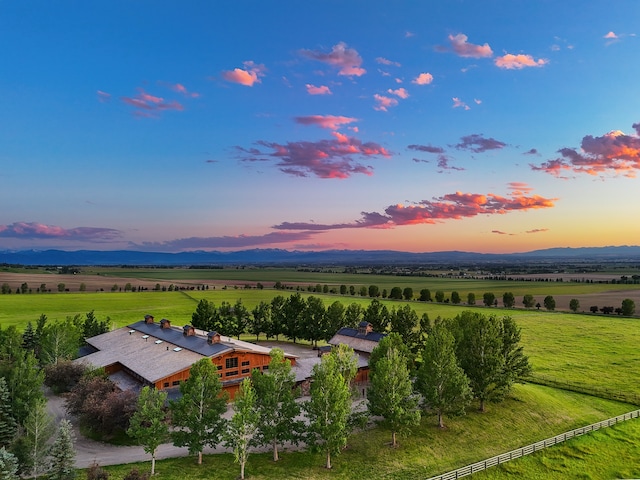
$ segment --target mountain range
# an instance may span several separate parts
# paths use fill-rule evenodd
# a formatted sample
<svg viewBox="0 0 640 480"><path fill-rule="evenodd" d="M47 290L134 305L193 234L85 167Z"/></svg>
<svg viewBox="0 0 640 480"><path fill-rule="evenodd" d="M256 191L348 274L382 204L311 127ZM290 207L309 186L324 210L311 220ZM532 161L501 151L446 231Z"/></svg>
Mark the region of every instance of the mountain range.
<svg viewBox="0 0 640 480"><path fill-rule="evenodd" d="M164 252L144 252L128 250L105 251L85 250L70 251L56 250L11 250L0 251L0 264L35 266L105 266L122 265L145 266L242 265L362 265L475 264L523 262L534 263L570 262L574 263L611 262L633 262L640 261L640 246L605 246L607 247L553 248L519 253L493 254L457 251L447 251L416 253L388 250L347 250L303 251L276 249L253 249L231 252L209 251L197 251L170 253Z"/></svg>

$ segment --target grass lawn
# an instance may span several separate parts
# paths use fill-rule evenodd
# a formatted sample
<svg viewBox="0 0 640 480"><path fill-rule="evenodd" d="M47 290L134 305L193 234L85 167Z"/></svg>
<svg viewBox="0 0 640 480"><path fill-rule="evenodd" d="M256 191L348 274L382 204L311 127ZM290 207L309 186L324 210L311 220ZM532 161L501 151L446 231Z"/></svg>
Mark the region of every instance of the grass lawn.
<svg viewBox="0 0 640 480"><path fill-rule="evenodd" d="M352 435L346 450L332 460L334 467L330 472L324 469L323 453L283 452L280 462L273 463L270 454L252 454L249 458L247 469L248 478L259 480L272 479L400 479L425 478L517 448L544 438L632 410L633 406L534 385L517 385L513 397L500 404L491 404L485 414L472 411L458 419L446 419L447 429L439 430L434 417L428 417L408 436L400 439L400 447L396 449L389 448L390 432L376 428ZM204 466L196 466L194 457L177 458L159 461L156 467L159 478L188 480L203 479L235 479L240 471L231 454L205 455ZM122 478L132 465L107 467L114 479ZM150 469L150 461L135 465L141 470Z"/></svg>
<svg viewBox="0 0 640 480"><path fill-rule="evenodd" d="M527 480L548 479L552 480L579 479L599 480L640 478L640 420L635 419L573 439L562 444L474 475L473 480L503 480L512 479Z"/></svg>

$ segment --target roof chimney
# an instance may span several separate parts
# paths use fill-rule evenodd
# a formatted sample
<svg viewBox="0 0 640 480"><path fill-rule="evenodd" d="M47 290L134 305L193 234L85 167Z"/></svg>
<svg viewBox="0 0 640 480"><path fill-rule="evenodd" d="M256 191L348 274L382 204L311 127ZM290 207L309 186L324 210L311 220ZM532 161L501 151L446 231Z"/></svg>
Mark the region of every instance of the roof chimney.
<svg viewBox="0 0 640 480"><path fill-rule="evenodd" d="M186 336L194 336L196 335L194 326L189 325L185 325L183 328L183 335Z"/></svg>
<svg viewBox="0 0 640 480"><path fill-rule="evenodd" d="M221 339L221 338L220 334L215 331L214 331L207 333L207 343L211 345L216 343L220 343Z"/></svg>
<svg viewBox="0 0 640 480"><path fill-rule="evenodd" d="M161 329L169 329L171 328L171 324L169 320L165 318L160 321L160 325Z"/></svg>
<svg viewBox="0 0 640 480"><path fill-rule="evenodd" d="M146 324L153 324L154 322L154 317L152 315L147 314L144 318Z"/></svg>
<svg viewBox="0 0 640 480"><path fill-rule="evenodd" d="M369 322L363 321L359 323L358 328L358 334L366 336L369 333L373 332L373 328L371 324Z"/></svg>

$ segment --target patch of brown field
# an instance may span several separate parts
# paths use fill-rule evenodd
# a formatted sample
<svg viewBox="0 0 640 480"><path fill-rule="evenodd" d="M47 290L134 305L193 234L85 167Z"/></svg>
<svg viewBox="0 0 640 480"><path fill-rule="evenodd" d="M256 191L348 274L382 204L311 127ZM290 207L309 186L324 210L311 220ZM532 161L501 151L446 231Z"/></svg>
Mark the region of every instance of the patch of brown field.
<svg viewBox="0 0 640 480"><path fill-rule="evenodd" d="M70 292L79 292L81 284L85 284L87 292L103 291L110 291L114 284L123 290L128 282L135 288L141 287L150 290L154 289L157 284L167 287L172 284L179 287L196 287L203 284L214 285L229 285L229 282L213 280L201 281L203 280L188 280L172 281L119 277L108 277L99 275L43 273L14 273L0 272L0 284L8 283L14 293L25 281L33 292L40 288L45 283L47 291L58 292L58 284L63 283Z"/></svg>

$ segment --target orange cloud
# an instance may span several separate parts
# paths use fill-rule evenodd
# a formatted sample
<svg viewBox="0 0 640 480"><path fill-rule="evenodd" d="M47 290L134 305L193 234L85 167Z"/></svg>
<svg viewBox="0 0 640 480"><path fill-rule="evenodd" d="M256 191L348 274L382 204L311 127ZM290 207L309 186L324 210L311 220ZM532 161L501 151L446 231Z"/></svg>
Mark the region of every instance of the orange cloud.
<svg viewBox="0 0 640 480"><path fill-rule="evenodd" d="M424 72L425 73L420 73L413 81L412 79L412 83L419 85L427 85L433 82L433 77L430 73Z"/></svg>
<svg viewBox="0 0 640 480"><path fill-rule="evenodd" d="M395 99L381 95L375 93L374 97L376 104L374 107L375 110L388 112L388 108L398 105L398 101Z"/></svg>
<svg viewBox="0 0 640 480"><path fill-rule="evenodd" d="M307 116L295 117L295 122L304 125L315 125L324 128L335 130L339 129L341 126L350 124L358 121L356 118L343 116L338 116L328 115L324 116L320 115Z"/></svg>
<svg viewBox="0 0 640 480"><path fill-rule="evenodd" d="M229 82L251 87L256 83L261 83L260 77L263 77L266 70L265 66L261 64L256 64L252 61L245 61L243 64L247 70L236 68L231 71L222 71L222 78Z"/></svg>
<svg viewBox="0 0 640 480"><path fill-rule="evenodd" d="M176 101L171 101L165 102L164 98L149 94L140 88L138 94L133 97L121 97L122 102L127 104L135 108L133 114L140 117L156 117L158 112L166 110L176 110L180 111L184 109L183 105Z"/></svg>
<svg viewBox="0 0 640 480"><path fill-rule="evenodd" d="M516 55L510 54L506 54L496 58L494 62L497 67L504 69L522 69L528 67L541 67L547 64L549 60L543 59L536 60L530 55L520 54Z"/></svg>
<svg viewBox="0 0 640 480"><path fill-rule="evenodd" d="M311 95L328 95L332 94L331 90L326 86L315 86L310 84L306 84L307 93Z"/></svg>
<svg viewBox="0 0 640 480"><path fill-rule="evenodd" d="M490 57L494 54L491 48L486 42L484 45L477 45L467 42L468 38L465 34L460 33L456 35L449 35L448 37L450 44L450 49L456 54L461 57L472 58L485 58ZM436 47L440 51L449 51L449 49L445 47Z"/></svg>
<svg viewBox="0 0 640 480"><path fill-rule="evenodd" d="M371 212L362 212L362 218L349 223L331 224L319 224L302 222L296 223L286 222L272 227L276 230L305 230L324 231L340 229L369 228L393 228L398 226L422 224L433 224L448 220L456 220L483 215L505 214L514 211L522 211L554 207L556 198L545 198L537 195L529 196L515 193L508 197L492 194L480 194L457 192L430 200L424 200L411 205L397 204L388 206L383 213Z"/></svg>
<svg viewBox="0 0 640 480"><path fill-rule="evenodd" d="M311 50L301 50L300 54L308 58L325 63L333 67L338 68L338 74L346 76L363 76L367 71L361 67L362 63L362 59L356 50L348 47L343 41L332 47L332 51L329 54Z"/></svg>
<svg viewBox="0 0 640 480"><path fill-rule="evenodd" d="M563 148L559 150L560 157L544 162L540 165L530 165L533 170L542 171L561 178L560 173L567 171L572 171L576 173L585 173L590 175L619 174L632 178L636 176L637 172L640 168L640 137L636 135L627 135L617 129L599 137L588 135L582 138L580 150L573 148ZM634 124L633 127L638 134L639 124Z"/></svg>
<svg viewBox="0 0 640 480"><path fill-rule="evenodd" d="M178 84L171 85L170 88L176 92L180 93L187 97L193 98L197 98L201 95L200 94L195 92L189 92L185 86L181 84L177 83Z"/></svg>

